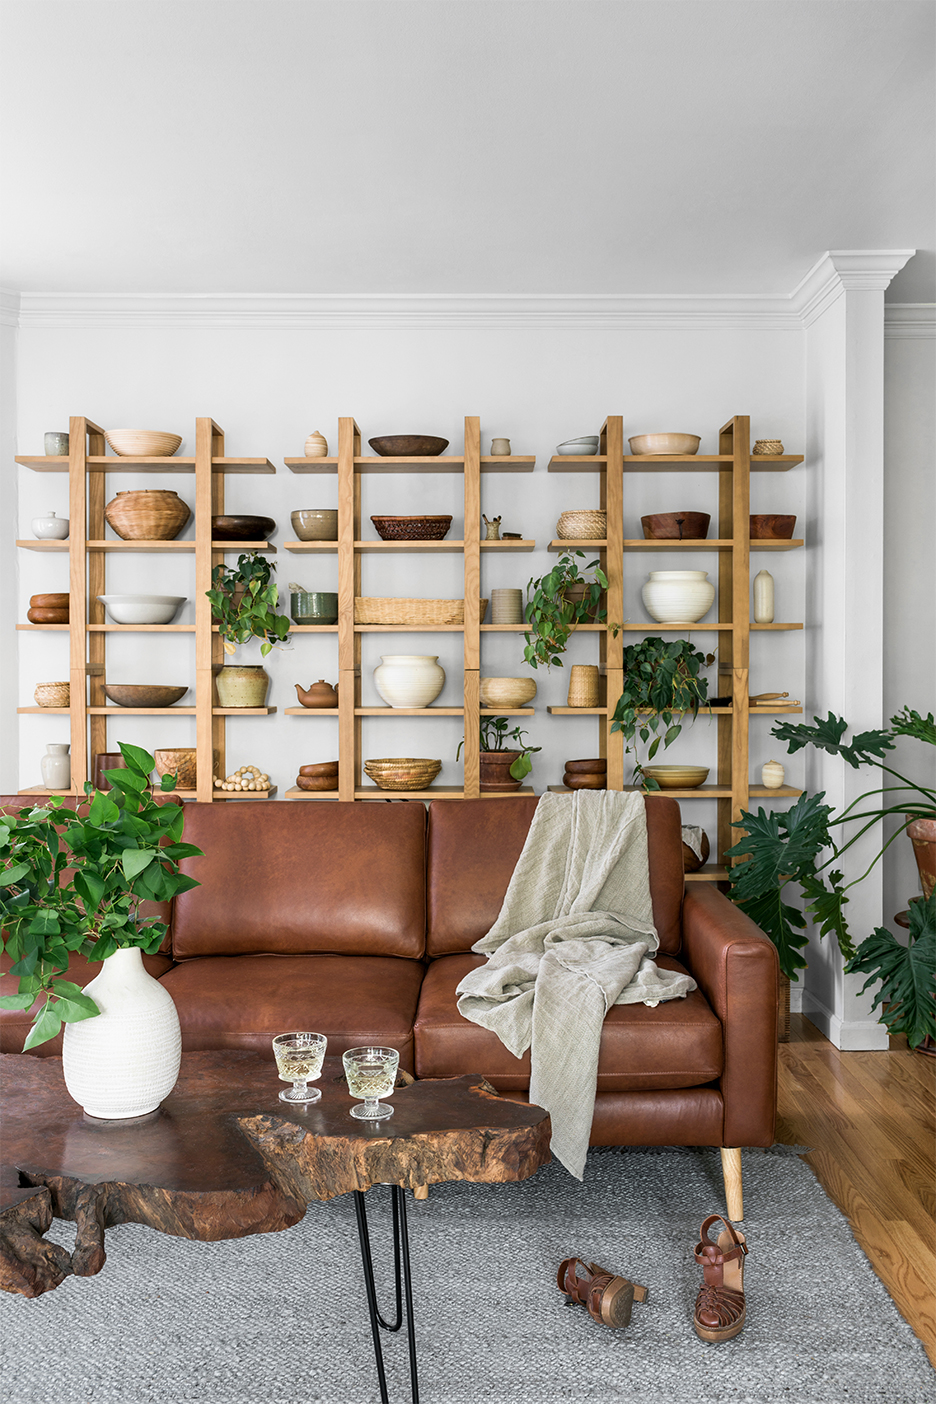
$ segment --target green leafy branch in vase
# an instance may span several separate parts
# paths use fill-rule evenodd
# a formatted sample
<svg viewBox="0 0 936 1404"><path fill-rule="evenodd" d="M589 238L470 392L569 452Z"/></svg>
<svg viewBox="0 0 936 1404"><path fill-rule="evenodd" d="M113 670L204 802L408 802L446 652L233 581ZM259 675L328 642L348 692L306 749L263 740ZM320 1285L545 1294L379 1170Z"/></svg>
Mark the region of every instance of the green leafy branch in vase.
<svg viewBox="0 0 936 1404"><path fill-rule="evenodd" d="M277 565L256 551L239 555L236 568L220 564L212 569L212 588L205 593L213 606L213 618L218 623L225 653L234 654L237 645L247 643L253 636L262 640L261 653L265 657L273 647L288 642L290 622L286 616L277 613L279 591L271 576Z"/></svg>
<svg viewBox="0 0 936 1404"><path fill-rule="evenodd" d="M707 699L708 682L700 673L714 661L715 654L704 655L687 640L679 639L668 642L660 637L649 637L623 650L624 688L614 710L611 731L623 733L626 750L636 753L636 738L646 744L653 735L646 760L651 762L662 745L664 750L681 734L683 718L687 715L694 721ZM643 765L635 759L634 780L648 790L659 790L658 781L644 773Z"/></svg>
<svg viewBox="0 0 936 1404"><path fill-rule="evenodd" d="M19 978L18 994L0 998L0 1008L25 1010L42 1000L23 1048L28 1050L55 1036L63 1024L96 1016L100 1010L78 985L62 978L75 952L94 962L105 959L119 949L138 947L148 955L158 951L168 925L142 911L144 901L168 901L199 883L179 870L181 859L202 855L201 849L182 841L184 810L179 802L157 803L148 786L155 759L142 748L123 743L119 746L127 767L105 772L113 788L109 793L94 791L90 783L84 784L86 799L75 812L65 807L61 797L51 797L44 805L0 816L0 920L3 946L13 962L9 973ZM163 776L161 790L170 793L176 786L174 776Z"/></svg>

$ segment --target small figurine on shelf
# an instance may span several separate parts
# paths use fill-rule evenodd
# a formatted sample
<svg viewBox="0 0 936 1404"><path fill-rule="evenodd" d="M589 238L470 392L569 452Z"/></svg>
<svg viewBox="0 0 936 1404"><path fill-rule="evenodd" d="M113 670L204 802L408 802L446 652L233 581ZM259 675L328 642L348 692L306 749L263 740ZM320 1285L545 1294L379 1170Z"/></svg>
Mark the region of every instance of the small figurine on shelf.
<svg viewBox="0 0 936 1404"><path fill-rule="evenodd" d="M228 792L267 792L270 788L270 776L254 766L247 765L223 779L214 778L214 788Z"/></svg>
<svg viewBox="0 0 936 1404"><path fill-rule="evenodd" d="M486 533L485 540L492 540L496 541L501 539L500 534L500 525L502 517L498 516L490 520L482 513L482 518L486 528Z"/></svg>

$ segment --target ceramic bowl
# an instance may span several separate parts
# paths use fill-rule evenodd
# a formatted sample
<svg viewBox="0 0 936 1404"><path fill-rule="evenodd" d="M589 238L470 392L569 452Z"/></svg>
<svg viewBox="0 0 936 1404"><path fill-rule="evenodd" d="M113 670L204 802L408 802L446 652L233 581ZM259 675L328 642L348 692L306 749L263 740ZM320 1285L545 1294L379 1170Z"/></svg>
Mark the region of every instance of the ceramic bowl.
<svg viewBox="0 0 936 1404"><path fill-rule="evenodd" d="M597 455L600 440L598 436L584 436L563 442L556 446L556 453L561 456L569 456L584 457Z"/></svg>
<svg viewBox="0 0 936 1404"><path fill-rule="evenodd" d="M696 789L704 783L710 773L708 768L688 765L665 764L643 766L644 774L656 780L662 789Z"/></svg>
<svg viewBox="0 0 936 1404"><path fill-rule="evenodd" d="M121 429L105 431L105 440L116 455L131 457L168 457L176 453L182 442L182 436L167 432Z"/></svg>
<svg viewBox="0 0 936 1404"><path fill-rule="evenodd" d="M607 760L599 758L587 759L570 760L565 762L565 771L569 773L596 774L606 774L607 768Z"/></svg>
<svg viewBox="0 0 936 1404"><path fill-rule="evenodd" d="M186 601L188 597L183 597L149 594L109 594L95 596L103 604L112 622L126 625L145 624L168 624L173 620L178 610Z"/></svg>
<svg viewBox="0 0 936 1404"><path fill-rule="evenodd" d="M441 455L449 445L449 440L440 437L425 435L394 435L372 438L367 442L377 455L391 457L433 457Z"/></svg>
<svg viewBox="0 0 936 1404"><path fill-rule="evenodd" d="M290 595L290 615L296 624L327 625L336 623L338 618L338 596L336 592L324 592L292 591Z"/></svg>
<svg viewBox="0 0 936 1404"><path fill-rule="evenodd" d="M299 775L305 778L328 777L337 777L339 773L339 761L330 761L304 765L299 767Z"/></svg>
<svg viewBox="0 0 936 1404"><path fill-rule="evenodd" d="M266 540L276 531L276 524L273 519L265 516L235 515L212 516L212 539L224 541L257 541Z"/></svg>
<svg viewBox="0 0 936 1404"><path fill-rule="evenodd" d="M481 706L485 708L517 708L525 706L536 696L537 686L535 679L522 677L481 677L479 685Z"/></svg>
<svg viewBox="0 0 936 1404"><path fill-rule="evenodd" d="M188 690L188 686L136 685L125 685L105 684L104 689L106 696L116 705L133 708L169 707L182 698Z"/></svg>
<svg viewBox="0 0 936 1404"><path fill-rule="evenodd" d="M701 441L700 436L689 434L671 432L640 435L629 439L631 454L637 456L672 456L697 454Z"/></svg>
<svg viewBox="0 0 936 1404"><path fill-rule="evenodd" d="M338 513L336 509L299 509L291 512L290 517L292 525L298 539L302 541L338 541Z"/></svg>

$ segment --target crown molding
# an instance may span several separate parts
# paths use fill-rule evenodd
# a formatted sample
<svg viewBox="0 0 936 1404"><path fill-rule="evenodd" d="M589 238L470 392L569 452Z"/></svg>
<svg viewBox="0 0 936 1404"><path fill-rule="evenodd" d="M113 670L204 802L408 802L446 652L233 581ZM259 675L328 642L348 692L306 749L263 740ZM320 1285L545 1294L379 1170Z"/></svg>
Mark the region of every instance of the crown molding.
<svg viewBox="0 0 936 1404"><path fill-rule="evenodd" d="M16 328L20 326L21 304L21 294L8 289L0 288L0 325Z"/></svg>
<svg viewBox="0 0 936 1404"><path fill-rule="evenodd" d="M537 330L555 328L573 331L716 330L802 331L847 290L882 290L912 255L912 250L826 252L790 294L533 295L517 294L377 294L362 295L290 294L84 294L25 292L8 296L18 299L15 324L25 329L119 330L124 329L274 330L279 331Z"/></svg>
<svg viewBox="0 0 936 1404"><path fill-rule="evenodd" d="M884 332L885 340L912 339L936 339L936 303L885 303L885 319Z"/></svg>

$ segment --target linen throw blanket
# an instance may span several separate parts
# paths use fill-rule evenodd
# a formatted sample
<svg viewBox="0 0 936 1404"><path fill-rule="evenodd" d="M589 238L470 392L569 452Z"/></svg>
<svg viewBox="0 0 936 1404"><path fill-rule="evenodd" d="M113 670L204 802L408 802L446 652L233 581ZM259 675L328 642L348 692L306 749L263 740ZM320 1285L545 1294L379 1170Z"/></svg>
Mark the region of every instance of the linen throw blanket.
<svg viewBox="0 0 936 1404"><path fill-rule="evenodd" d="M516 1058L531 1049L530 1101L547 1109L552 1119L552 1151L573 1176L582 1180L593 1115L601 1028L611 1004L642 1002L651 1005L687 994L697 986L690 976L660 969L649 956L660 944L652 918L644 798L638 793L575 791L570 797L547 793L541 798L495 925L471 949L489 956L487 964L467 974L457 988L459 1013L495 1033Z"/></svg>

